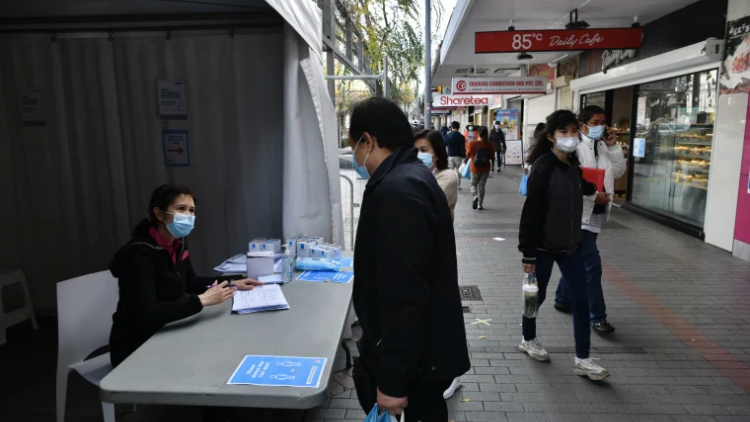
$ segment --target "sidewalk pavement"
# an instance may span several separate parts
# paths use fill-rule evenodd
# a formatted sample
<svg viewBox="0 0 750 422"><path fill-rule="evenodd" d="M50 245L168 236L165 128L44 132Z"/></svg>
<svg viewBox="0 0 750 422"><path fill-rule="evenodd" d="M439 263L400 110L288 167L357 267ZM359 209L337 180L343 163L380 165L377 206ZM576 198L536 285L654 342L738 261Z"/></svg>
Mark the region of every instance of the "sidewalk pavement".
<svg viewBox="0 0 750 422"><path fill-rule="evenodd" d="M558 313L553 307L556 282L551 282L538 324L539 337L550 350L551 363L536 362L516 350L521 338L521 256L517 249L518 224L524 200L518 193L521 170L510 166L488 180L484 211L472 211L470 190L464 186L459 195L455 221L460 285L478 285L483 301L464 301L471 311L464 315L473 368L462 378L464 385L448 402L451 421L634 421L712 421L729 422L750 421L750 264L705 243L625 211L614 209L611 225L605 227L598 241L604 268L604 288L609 320L618 331L606 337L592 333L592 354L612 375L604 382L593 382L573 374L574 343L571 315ZM360 421L365 417L356 399L356 390L335 395L325 407L310 412L305 421ZM559 280L560 272L555 269L552 280ZM339 373L339 379L348 382L346 373Z"/></svg>

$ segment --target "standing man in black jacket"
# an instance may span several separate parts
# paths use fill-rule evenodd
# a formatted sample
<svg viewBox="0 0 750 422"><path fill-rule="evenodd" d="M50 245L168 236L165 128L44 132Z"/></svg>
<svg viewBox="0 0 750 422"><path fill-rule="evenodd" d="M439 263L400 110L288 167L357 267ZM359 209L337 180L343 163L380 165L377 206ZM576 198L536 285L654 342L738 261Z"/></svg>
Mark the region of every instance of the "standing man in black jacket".
<svg viewBox="0 0 750 422"><path fill-rule="evenodd" d="M369 180L365 190L357 234L354 263L356 278L354 286L354 305L364 333L358 344L360 356L355 364L354 379L360 403L367 414L377 402L380 409L395 415L405 413L406 421L447 422L448 412L442 395L454 378L468 371L470 365L458 286L456 247L452 219L446 198L431 172L418 160L407 118L395 103L382 98L370 98L354 107L349 134L355 170Z"/></svg>
<svg viewBox="0 0 750 422"><path fill-rule="evenodd" d="M494 121L494 127L490 135L490 140L493 145L496 155L496 161L494 158L492 161L492 171L494 171L495 162L497 165L497 173L501 172L501 167L506 149L505 137L499 121Z"/></svg>

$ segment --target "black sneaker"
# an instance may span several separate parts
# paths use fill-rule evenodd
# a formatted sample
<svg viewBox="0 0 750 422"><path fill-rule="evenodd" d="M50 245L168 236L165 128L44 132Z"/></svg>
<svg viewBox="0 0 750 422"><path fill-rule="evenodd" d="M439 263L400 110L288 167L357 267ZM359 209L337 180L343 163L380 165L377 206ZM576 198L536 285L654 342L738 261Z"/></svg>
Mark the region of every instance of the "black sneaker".
<svg viewBox="0 0 750 422"><path fill-rule="evenodd" d="M606 321L603 321L599 322L591 322L591 327L597 332L603 334L609 334L615 331L615 328L610 324Z"/></svg>
<svg viewBox="0 0 750 422"><path fill-rule="evenodd" d="M500 173L501 171L500 167L499 169L498 167L497 172Z"/></svg>
<svg viewBox="0 0 750 422"><path fill-rule="evenodd" d="M472 208L477 211L479 198L475 197L473 200L472 204Z"/></svg>
<svg viewBox="0 0 750 422"><path fill-rule="evenodd" d="M555 303L554 308L558 311L564 313L572 314L572 308L569 306L563 306L556 304Z"/></svg>

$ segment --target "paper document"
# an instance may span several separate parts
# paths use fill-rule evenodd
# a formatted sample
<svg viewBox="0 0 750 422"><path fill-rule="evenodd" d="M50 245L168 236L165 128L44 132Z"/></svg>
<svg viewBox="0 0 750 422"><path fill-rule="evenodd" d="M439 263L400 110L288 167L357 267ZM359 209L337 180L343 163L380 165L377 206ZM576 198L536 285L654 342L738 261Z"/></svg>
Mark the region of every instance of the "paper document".
<svg viewBox="0 0 750 422"><path fill-rule="evenodd" d="M326 367L327 359L318 357L299 357L246 355L230 378L227 384L241 385L245 384L274 387L299 387L318 388Z"/></svg>
<svg viewBox="0 0 750 422"><path fill-rule="evenodd" d="M226 260L221 264L213 269L214 271L222 273L243 273L247 272L246 254L238 254Z"/></svg>
<svg viewBox="0 0 750 422"><path fill-rule="evenodd" d="M259 286L251 290L241 290L234 293L232 310L242 314L275 310L289 309L289 306L278 284L267 284L269 285Z"/></svg>

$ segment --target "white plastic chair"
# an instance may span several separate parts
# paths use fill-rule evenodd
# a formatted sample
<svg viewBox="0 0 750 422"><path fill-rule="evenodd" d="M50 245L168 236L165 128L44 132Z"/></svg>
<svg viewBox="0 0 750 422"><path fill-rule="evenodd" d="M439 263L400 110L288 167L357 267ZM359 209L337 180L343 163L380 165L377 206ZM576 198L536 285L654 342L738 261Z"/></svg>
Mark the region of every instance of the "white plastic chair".
<svg viewBox="0 0 750 422"><path fill-rule="evenodd" d="M33 307L30 296L28 286L25 279L24 273L20 270L0 268L0 345L6 344L6 329L11 326L26 320L30 319L34 330L38 329ZM9 286L16 283L20 283L23 290L24 298L24 306L19 309L6 313L3 306L2 293L4 287Z"/></svg>
<svg viewBox="0 0 750 422"><path fill-rule="evenodd" d="M109 353L104 354L88 360L83 360L90 354L97 349L108 344L113 314L116 308L119 295L117 280L106 270L57 283L58 333L58 357L56 387L57 422L64 422L68 376L71 371L76 371L88 381L98 386L100 382L112 369ZM114 404L101 402L105 422L115 422Z"/></svg>

